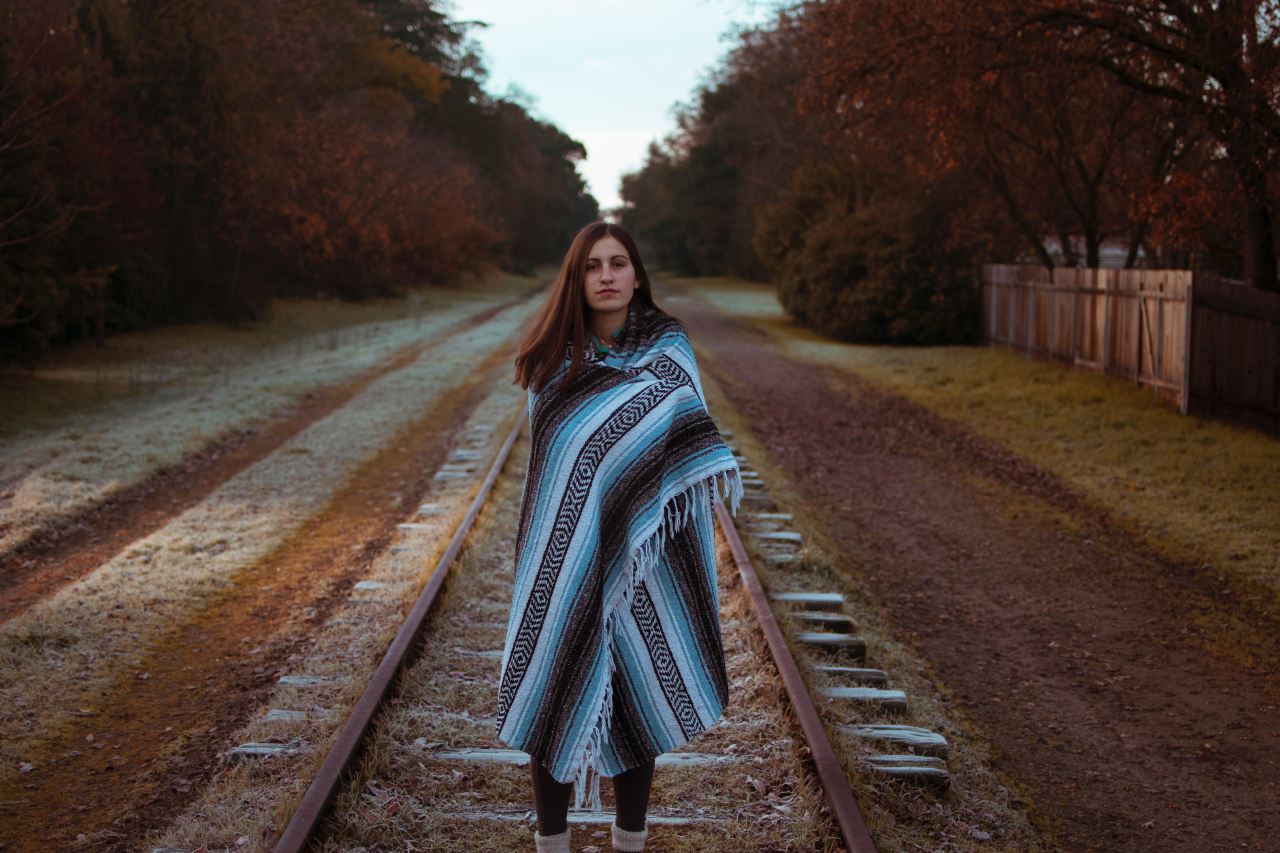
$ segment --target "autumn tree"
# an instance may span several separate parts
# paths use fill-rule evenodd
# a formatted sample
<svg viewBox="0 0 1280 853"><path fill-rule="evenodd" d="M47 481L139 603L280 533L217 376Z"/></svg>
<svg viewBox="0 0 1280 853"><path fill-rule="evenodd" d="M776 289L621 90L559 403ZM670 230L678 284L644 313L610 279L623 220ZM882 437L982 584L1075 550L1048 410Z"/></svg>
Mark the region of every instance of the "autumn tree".
<svg viewBox="0 0 1280 853"><path fill-rule="evenodd" d="M118 108L125 95L124 86L98 54L82 50L71 22L76 3L53 1L7 9L0 32L0 354L38 354L46 345L77 337L91 337L101 343L107 330L129 326L139 314L151 315L161 297L140 281L141 253L156 239L160 202L146 172L143 130Z"/></svg>
<svg viewBox="0 0 1280 853"><path fill-rule="evenodd" d="M970 171L949 166L922 180L912 159L928 152L913 139L894 137L895 128L909 134L907 115L896 126L890 110L873 129L844 122L840 114L849 104L796 98L813 87L813 7L780 14L772 26L744 32L717 72L680 114L677 132L651 150L643 169L623 180L623 220L656 245L661 263L689 273L749 275L772 280L788 313L826 334L855 340L918 343L970 340L975 326L974 263L995 236L990 228L975 226L975 177Z"/></svg>
<svg viewBox="0 0 1280 853"><path fill-rule="evenodd" d="M1059 34L1065 47L1062 57L1099 68L1133 91L1197 115L1214 137L1233 173L1242 216L1241 251L1245 281L1266 290L1278 290L1273 197L1267 178L1276 168L1280 145L1280 5L1269 0L1205 2L1173 0L1143 0L1121 3L1110 0L1037 0L1020 11L1018 19L1030 32L1043 31Z"/></svg>
<svg viewBox="0 0 1280 853"><path fill-rule="evenodd" d="M907 167L919 175L940 177L960 164L981 176L988 195L1021 236L1023 243L1046 267L1060 263L1098 266L1102 241L1117 237L1129 243L1129 263L1134 263L1149 231L1140 214L1142 197L1163 183L1195 141L1186 113L1151 103L1101 71L1063 62L1060 34L1019 28L1015 4L992 2L976 5L943 0L907 0L890 4L873 0L848 0L816 7L810 17L811 72L807 98L812 109L829 111L838 130L865 144L900 152ZM1054 258L1044 243L1052 234L1062 254ZM1082 237L1084 257L1076 258L1074 236Z"/></svg>
<svg viewBox="0 0 1280 853"><path fill-rule="evenodd" d="M817 122L797 113L795 96L803 81L804 67L798 62L800 18L784 11L771 26L739 32L735 46L703 87L677 113L677 131L650 147L643 169L622 178L623 221L646 241L662 264L688 274L735 274L763 280L769 272L753 248L758 209L787 191L796 165L834 156L823 144Z"/></svg>
<svg viewBox="0 0 1280 853"><path fill-rule="evenodd" d="M559 129L530 115L522 104L483 92L485 71L466 35L471 24L452 20L437 0L129 0L56 0L32 5L0 1L0 352L30 355L51 344L169 319L244 319L256 316L276 293L324 294L353 299L455 280L459 273L493 261L524 269L555 257L576 227L599 214L576 168L586 151Z"/></svg>

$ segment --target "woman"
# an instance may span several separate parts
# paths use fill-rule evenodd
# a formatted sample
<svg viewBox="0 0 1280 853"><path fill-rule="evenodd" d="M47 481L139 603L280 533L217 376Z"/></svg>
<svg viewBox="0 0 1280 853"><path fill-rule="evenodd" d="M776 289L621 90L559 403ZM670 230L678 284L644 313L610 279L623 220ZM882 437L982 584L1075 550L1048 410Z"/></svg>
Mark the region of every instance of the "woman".
<svg viewBox="0 0 1280 853"><path fill-rule="evenodd" d="M566 253L555 286L516 358L516 381L528 390L531 446L517 538L515 579L502 665L496 728L502 742L529 753L538 823L538 851L569 851L568 794L599 811L599 775L612 776L618 806L612 832L614 850L643 851L647 805L656 755L674 749L719 719L728 696L719 621L711 508L714 501L728 499L734 512L742 491L737 464L708 413L692 349L681 323L657 307L637 247L624 228L600 221L581 229Z"/></svg>

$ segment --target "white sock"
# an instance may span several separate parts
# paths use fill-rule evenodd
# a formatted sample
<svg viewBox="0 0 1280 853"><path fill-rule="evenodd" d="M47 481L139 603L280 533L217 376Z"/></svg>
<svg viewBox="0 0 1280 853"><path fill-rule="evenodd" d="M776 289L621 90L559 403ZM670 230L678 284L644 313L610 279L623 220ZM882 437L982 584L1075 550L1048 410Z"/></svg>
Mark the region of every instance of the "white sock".
<svg viewBox="0 0 1280 853"><path fill-rule="evenodd" d="M570 834L567 827L564 832L546 837L535 831L536 853L570 853Z"/></svg>
<svg viewBox="0 0 1280 853"><path fill-rule="evenodd" d="M615 821L611 826L612 834L612 846L614 851L623 851L623 853L641 853L644 849L647 833L647 827L639 831L630 831L620 828Z"/></svg>

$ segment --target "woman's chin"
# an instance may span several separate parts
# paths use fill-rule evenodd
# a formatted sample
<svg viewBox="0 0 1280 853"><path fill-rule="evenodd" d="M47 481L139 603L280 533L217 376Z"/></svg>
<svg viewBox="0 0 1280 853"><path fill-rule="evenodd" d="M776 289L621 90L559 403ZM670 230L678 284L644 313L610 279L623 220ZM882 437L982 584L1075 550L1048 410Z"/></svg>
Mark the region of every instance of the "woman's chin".
<svg viewBox="0 0 1280 853"><path fill-rule="evenodd" d="M612 297L607 299L597 300L591 306L593 310L602 313L608 313L624 309L629 305L630 299L622 297Z"/></svg>

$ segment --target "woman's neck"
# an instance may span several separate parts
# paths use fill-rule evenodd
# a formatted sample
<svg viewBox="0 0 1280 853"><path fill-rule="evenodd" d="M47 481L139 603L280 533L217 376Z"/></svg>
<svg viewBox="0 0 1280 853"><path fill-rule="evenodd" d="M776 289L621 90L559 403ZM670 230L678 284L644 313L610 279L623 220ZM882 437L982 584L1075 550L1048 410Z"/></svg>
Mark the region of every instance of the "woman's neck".
<svg viewBox="0 0 1280 853"><path fill-rule="evenodd" d="M614 333L624 325L628 315L628 306L607 313L592 312L589 324L596 337L603 342L612 341Z"/></svg>

